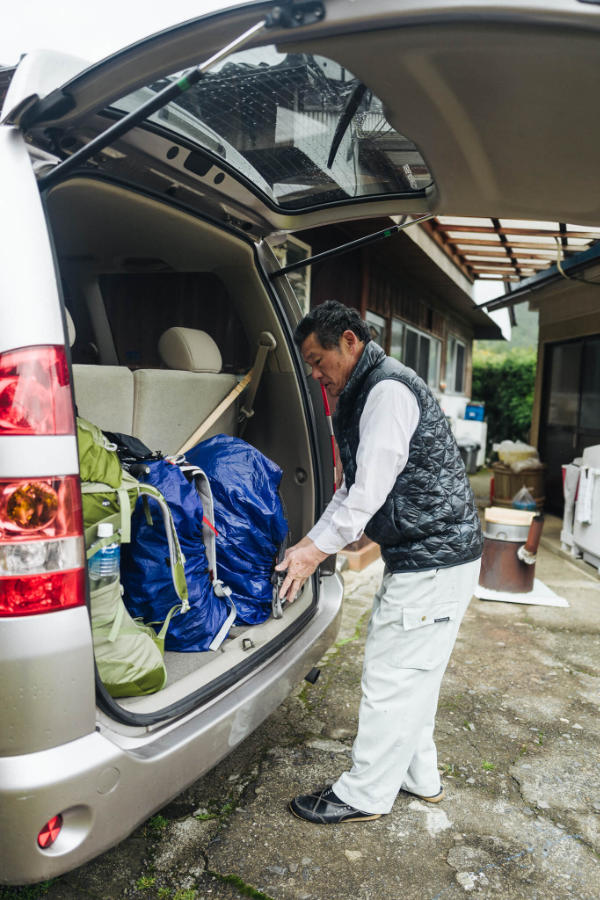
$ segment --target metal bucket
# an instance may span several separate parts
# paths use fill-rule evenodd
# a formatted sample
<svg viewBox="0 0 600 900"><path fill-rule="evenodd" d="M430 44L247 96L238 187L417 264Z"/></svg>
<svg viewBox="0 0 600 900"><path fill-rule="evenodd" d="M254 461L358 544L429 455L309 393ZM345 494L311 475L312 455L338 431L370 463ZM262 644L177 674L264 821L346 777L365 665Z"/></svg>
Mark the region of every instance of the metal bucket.
<svg viewBox="0 0 600 900"><path fill-rule="evenodd" d="M532 591L535 577L535 560L543 523L543 516L517 510L491 508L485 511L484 543L480 579L480 585L490 590L511 593L528 593Z"/></svg>

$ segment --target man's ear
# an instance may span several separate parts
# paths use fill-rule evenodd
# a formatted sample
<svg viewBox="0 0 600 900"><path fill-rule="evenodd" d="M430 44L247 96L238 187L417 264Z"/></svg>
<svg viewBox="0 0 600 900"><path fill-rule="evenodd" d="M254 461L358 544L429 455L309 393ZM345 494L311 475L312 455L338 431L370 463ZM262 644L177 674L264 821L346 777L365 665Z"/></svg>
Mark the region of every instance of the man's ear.
<svg viewBox="0 0 600 900"><path fill-rule="evenodd" d="M362 343L355 333L352 330L348 329L342 333L342 339L345 343L349 350L354 353L362 348Z"/></svg>

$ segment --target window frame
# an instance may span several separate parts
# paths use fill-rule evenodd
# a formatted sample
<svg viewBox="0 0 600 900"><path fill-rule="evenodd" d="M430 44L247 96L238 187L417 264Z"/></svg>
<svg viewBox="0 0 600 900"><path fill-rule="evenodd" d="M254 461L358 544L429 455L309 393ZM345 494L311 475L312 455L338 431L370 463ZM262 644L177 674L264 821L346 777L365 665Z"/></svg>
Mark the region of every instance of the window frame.
<svg viewBox="0 0 600 900"><path fill-rule="evenodd" d="M446 362L445 366L446 386L446 393L461 396L465 395L467 352L467 342L456 334L449 334L446 343ZM462 361L461 384L460 389L456 388L458 359L457 348L461 347L463 352Z"/></svg>
<svg viewBox="0 0 600 900"><path fill-rule="evenodd" d="M376 343L387 353L389 324L388 317L384 316L369 309L367 309L365 315L365 321L368 326L377 329L381 329L382 341L376 340L372 335L372 339Z"/></svg>
<svg viewBox="0 0 600 900"><path fill-rule="evenodd" d="M277 244L270 245L271 250L276 257L282 268L294 262L309 259L312 254L312 246L293 235L287 235L285 240ZM312 268L310 265L287 273L287 277L301 310L303 316L309 313L311 306L311 276ZM298 256L290 257L290 248L297 252ZM301 291L297 290L300 285Z"/></svg>
<svg viewBox="0 0 600 900"><path fill-rule="evenodd" d="M418 337L417 354L417 366L419 363L419 357L421 342L422 339L426 339L429 343L430 349L426 377L419 375L432 390L439 391L440 379L440 370L442 343L441 339L419 328L397 316L391 316L391 325L390 334L391 336L395 325L401 326L402 330L401 347L402 345L401 357L394 356L394 358L406 365L406 340L409 332L414 333ZM431 353L431 349L435 347L436 351L436 360L434 377L430 379Z"/></svg>

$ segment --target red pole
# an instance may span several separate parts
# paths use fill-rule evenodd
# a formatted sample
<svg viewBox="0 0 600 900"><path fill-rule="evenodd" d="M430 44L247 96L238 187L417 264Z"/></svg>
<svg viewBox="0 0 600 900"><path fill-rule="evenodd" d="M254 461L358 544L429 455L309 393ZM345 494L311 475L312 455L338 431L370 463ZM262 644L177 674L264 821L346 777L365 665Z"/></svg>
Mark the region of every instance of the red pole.
<svg viewBox="0 0 600 900"><path fill-rule="evenodd" d="M332 419L329 405L325 387L321 383L321 389L325 413L328 423L332 449L333 465L334 494L336 490L336 464L335 441L332 423Z"/></svg>

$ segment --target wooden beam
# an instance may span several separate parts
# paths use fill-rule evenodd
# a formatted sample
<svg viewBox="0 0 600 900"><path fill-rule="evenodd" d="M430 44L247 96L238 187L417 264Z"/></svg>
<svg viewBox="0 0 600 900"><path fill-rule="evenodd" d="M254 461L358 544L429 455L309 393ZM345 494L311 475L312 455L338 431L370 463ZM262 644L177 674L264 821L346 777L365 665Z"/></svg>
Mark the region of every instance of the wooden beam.
<svg viewBox="0 0 600 900"><path fill-rule="evenodd" d="M420 227L424 229L429 236L433 239L453 263L469 281L473 282L474 278L471 268L461 255L449 238L438 230L440 227L436 219L423 222Z"/></svg>
<svg viewBox="0 0 600 900"><path fill-rule="evenodd" d="M491 227L483 226L441 225L438 223L437 228L441 231L445 232L464 233L487 234L513 235L526 236L555 237L561 238L563 236L560 230L554 230L527 228L507 228L500 225L497 230ZM589 240L596 240L600 239L600 233L596 232L576 231L569 231L566 233L568 238L579 238Z"/></svg>
<svg viewBox="0 0 600 900"><path fill-rule="evenodd" d="M478 250L466 248L462 248L466 257L476 256L497 257L501 259L508 259L510 258L506 252L501 250ZM515 253L514 255L519 258L536 259L546 261L549 266L551 264L556 260L550 257L539 255L534 252L528 252L524 253ZM473 261L476 265L477 260Z"/></svg>
<svg viewBox="0 0 600 900"><path fill-rule="evenodd" d="M488 274L497 276L499 280L506 280L507 276L511 280L515 280L520 281L521 279L514 271L514 269L506 269L502 270L492 269L478 269L475 275ZM527 267L526 272L529 267Z"/></svg>
<svg viewBox="0 0 600 900"><path fill-rule="evenodd" d="M456 241L460 247L461 252L468 252L468 246L487 247L499 249L503 245L500 241L471 238L457 239ZM522 249L545 250L552 251L555 255L557 249L555 241L552 241L547 244L524 241L509 241L511 247ZM588 249L589 245L584 246L569 246L564 250L568 253L576 253Z"/></svg>
<svg viewBox="0 0 600 900"><path fill-rule="evenodd" d="M491 260L487 260L475 259L471 260L471 265L475 267L482 264L488 263L492 265L515 264L514 259L507 257L498 257ZM526 260L532 260L531 265L549 266L554 264L555 260L543 258L535 258L524 254L517 264L526 266L527 268L529 264Z"/></svg>
<svg viewBox="0 0 600 900"><path fill-rule="evenodd" d="M506 236L502 233L500 224L498 218L491 218L495 230L500 236L501 243L505 246L517 275L521 276L522 273L517 260L507 240Z"/></svg>

